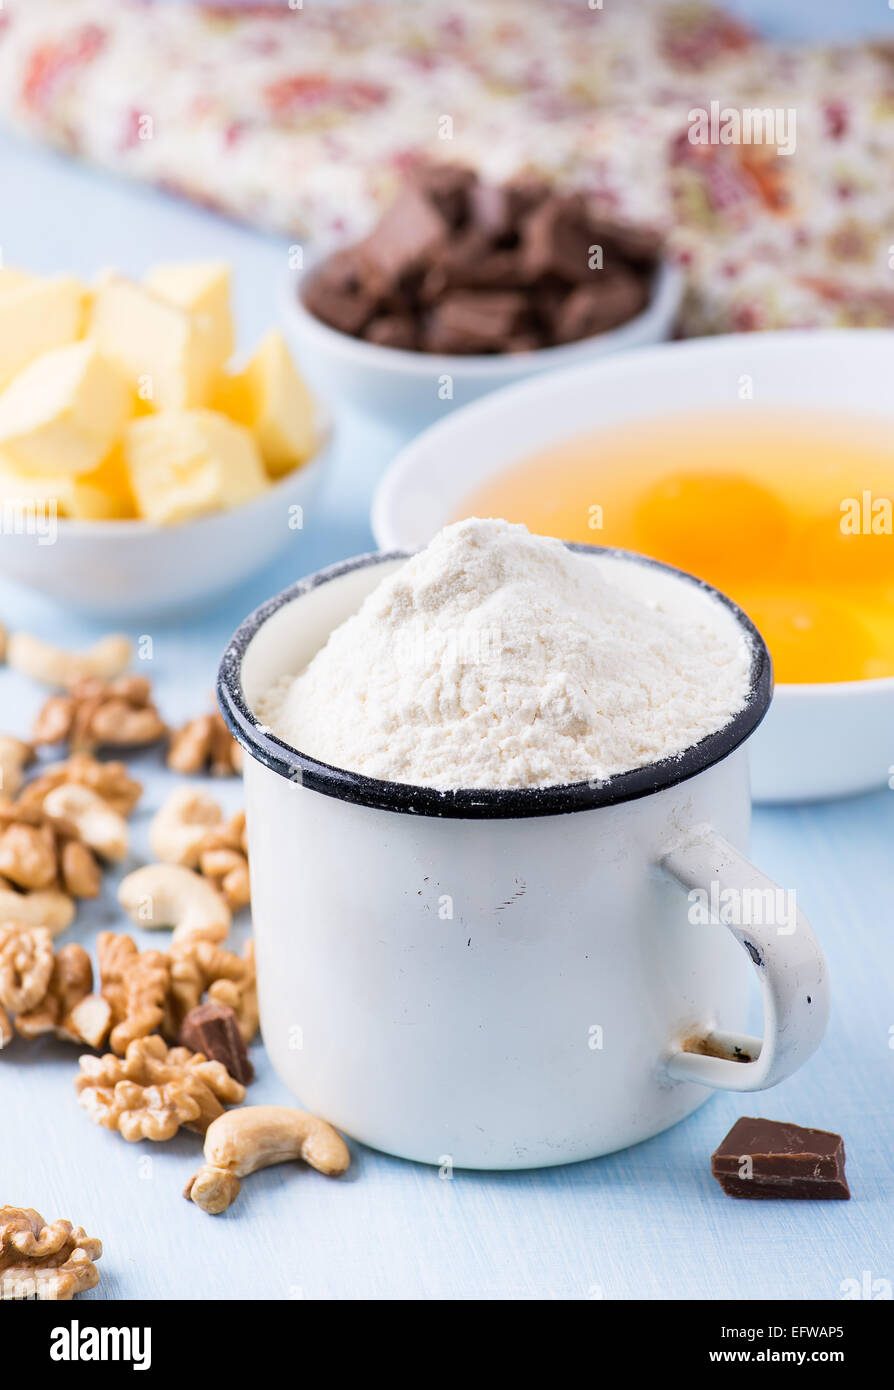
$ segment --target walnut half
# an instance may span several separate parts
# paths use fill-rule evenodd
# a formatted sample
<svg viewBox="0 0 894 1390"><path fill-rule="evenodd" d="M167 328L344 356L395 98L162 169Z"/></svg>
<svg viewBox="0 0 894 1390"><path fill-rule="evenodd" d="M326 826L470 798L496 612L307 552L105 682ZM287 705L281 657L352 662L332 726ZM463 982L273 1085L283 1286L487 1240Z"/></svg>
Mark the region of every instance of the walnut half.
<svg viewBox="0 0 894 1390"><path fill-rule="evenodd" d="M98 795L123 818L129 816L142 794L142 785L130 777L126 765L119 761L102 762L85 753L74 753L66 760L45 766L39 775L28 781L19 795L18 802L19 806L41 807L47 794L62 785L73 784L85 786Z"/></svg>
<svg viewBox="0 0 894 1390"><path fill-rule="evenodd" d="M96 1286L100 1277L94 1263L102 1254L102 1241L87 1236L83 1228L64 1220L48 1223L33 1209L5 1206L0 1209L0 1300L38 1299L43 1300L69 1300L76 1294Z"/></svg>
<svg viewBox="0 0 894 1390"><path fill-rule="evenodd" d="M156 742L167 730L152 700L150 682L141 676L123 676L113 680L93 678L79 680L72 684L68 693L51 696L38 714L32 740L36 744L68 743L71 752L91 752L100 747L136 747Z"/></svg>
<svg viewBox="0 0 894 1390"><path fill-rule="evenodd" d="M65 818L46 814L42 808L14 802L0 806L0 875L22 892L60 889L74 898L94 898L100 893L102 875L100 864L92 850L83 840L75 824Z"/></svg>
<svg viewBox="0 0 894 1390"><path fill-rule="evenodd" d="M189 775L207 771L213 776L240 775L242 768L242 748L232 737L220 713L216 711L210 714L197 717L172 733L167 756L167 765L171 770Z"/></svg>
<svg viewBox="0 0 894 1390"><path fill-rule="evenodd" d="M245 1087L230 1077L222 1064L182 1047L168 1048L163 1038L156 1034L131 1041L123 1059L108 1053L99 1058L88 1055L80 1057L81 1075L74 1081L81 1103L96 1123L119 1132L128 1142L143 1139L162 1141L172 1138L181 1126L203 1134L228 1104L240 1104L245 1098Z"/></svg>
<svg viewBox="0 0 894 1390"><path fill-rule="evenodd" d="M132 1041L149 1035L159 1028L165 1016L165 1003L170 984L170 962L162 952L155 950L139 951L131 937L103 931L98 937L97 949L102 995L111 1011L110 1045L116 1053L123 1055Z"/></svg>
<svg viewBox="0 0 894 1390"><path fill-rule="evenodd" d="M5 1047L14 1037L10 1014L16 1015L15 1031L28 1040L50 1032L61 1039L97 1047L102 1044L110 1024L110 1009L105 1000L92 994L93 972L86 949L76 943L66 944L54 955L50 933L46 928L8 921L0 926L0 1048Z"/></svg>

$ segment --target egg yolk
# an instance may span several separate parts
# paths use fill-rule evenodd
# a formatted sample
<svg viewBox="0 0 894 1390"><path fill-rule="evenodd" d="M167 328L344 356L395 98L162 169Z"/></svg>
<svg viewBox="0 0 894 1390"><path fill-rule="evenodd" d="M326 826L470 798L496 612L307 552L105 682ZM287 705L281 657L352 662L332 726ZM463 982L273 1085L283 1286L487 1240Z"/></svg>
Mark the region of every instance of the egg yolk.
<svg viewBox="0 0 894 1390"><path fill-rule="evenodd" d="M737 599L766 640L773 658L776 683L810 683L844 681L866 677L876 648L866 627L852 610L833 599L798 592L750 593L745 589L737 593Z"/></svg>
<svg viewBox="0 0 894 1390"><path fill-rule="evenodd" d="M894 534L885 529L885 511L871 503L857 516L840 509L830 512L808 523L797 539L797 554L793 558L801 578L808 582L824 583L833 580L842 584L864 584L887 583L894 586ZM891 506L890 498L875 500Z"/></svg>
<svg viewBox="0 0 894 1390"><path fill-rule="evenodd" d="M666 475L644 493L636 508L634 519L635 548L721 586L753 576L757 556L764 574L781 561L792 528L786 508L772 492L742 476L702 472Z"/></svg>

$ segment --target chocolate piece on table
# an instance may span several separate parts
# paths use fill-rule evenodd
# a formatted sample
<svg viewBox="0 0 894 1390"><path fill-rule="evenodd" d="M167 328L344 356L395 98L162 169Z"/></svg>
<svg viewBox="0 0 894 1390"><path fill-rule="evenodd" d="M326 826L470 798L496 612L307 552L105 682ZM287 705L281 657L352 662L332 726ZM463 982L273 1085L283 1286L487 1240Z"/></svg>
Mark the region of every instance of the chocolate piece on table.
<svg viewBox="0 0 894 1390"><path fill-rule="evenodd" d="M514 336L524 324L527 306L525 296L517 291L454 290L448 292L433 309L425 329L424 344L428 352L470 354L502 351L509 338Z"/></svg>
<svg viewBox="0 0 894 1390"><path fill-rule="evenodd" d="M628 321L643 309L648 297L645 282L631 272L608 272L604 271L592 271L593 283L579 286L571 291L557 309L554 317L553 336L556 343L567 343L604 332Z"/></svg>
<svg viewBox="0 0 894 1390"><path fill-rule="evenodd" d="M254 1077L254 1070L248 1056L245 1042L240 1031L234 1011L227 1006L211 1001L197 1005L187 1013L181 1026L179 1042L194 1052L200 1052L210 1059L221 1062L232 1077L244 1085L250 1083Z"/></svg>
<svg viewBox="0 0 894 1390"><path fill-rule="evenodd" d="M306 308L325 323L352 336L360 334L375 311L377 298L367 283L366 267L356 247L352 247L332 253L303 284L302 295Z"/></svg>
<svg viewBox="0 0 894 1390"><path fill-rule="evenodd" d="M826 1131L802 1127L789 1123L746 1117L738 1120L711 1157L711 1171L727 1195L755 1199L793 1198L847 1200L850 1196L845 1174L845 1151L842 1136Z"/></svg>
<svg viewBox="0 0 894 1390"><path fill-rule="evenodd" d="M570 284L587 282L594 272L590 265L590 246L600 244L582 194L552 194L524 217L521 226L522 262L527 279L533 280L547 274L553 274Z"/></svg>
<svg viewBox="0 0 894 1390"><path fill-rule="evenodd" d="M416 188L408 187L389 208L358 248L360 255L368 270L370 288L381 293L400 282L409 272L421 267L447 240L449 229L444 218L430 201Z"/></svg>
<svg viewBox="0 0 894 1390"><path fill-rule="evenodd" d="M383 346L413 351L417 346L417 334L414 319L408 314L382 314L372 319L365 329L363 335L367 341Z"/></svg>

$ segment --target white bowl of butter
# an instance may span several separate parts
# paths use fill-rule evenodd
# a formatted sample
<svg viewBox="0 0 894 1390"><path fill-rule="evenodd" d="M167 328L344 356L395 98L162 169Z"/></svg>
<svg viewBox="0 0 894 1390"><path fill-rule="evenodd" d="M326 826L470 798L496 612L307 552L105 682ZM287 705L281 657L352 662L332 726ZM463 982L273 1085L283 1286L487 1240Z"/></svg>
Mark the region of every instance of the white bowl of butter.
<svg viewBox="0 0 894 1390"><path fill-rule="evenodd" d="M0 574L82 613L109 619L159 615L201 606L232 589L271 562L300 537L302 513L315 493L325 462L325 450L322 446L311 462L243 505L176 525L160 525L138 520L95 522L60 519L47 525L53 541L46 540L46 531L4 535L0 547Z"/></svg>
<svg viewBox="0 0 894 1390"><path fill-rule="evenodd" d="M199 605L242 581L296 541L322 469L330 424L300 378L281 336L272 330L240 370L229 366L234 344L227 266L218 261L157 266L141 283L105 273L91 289L69 276L41 277L0 269L0 575L95 616L129 616Z"/></svg>

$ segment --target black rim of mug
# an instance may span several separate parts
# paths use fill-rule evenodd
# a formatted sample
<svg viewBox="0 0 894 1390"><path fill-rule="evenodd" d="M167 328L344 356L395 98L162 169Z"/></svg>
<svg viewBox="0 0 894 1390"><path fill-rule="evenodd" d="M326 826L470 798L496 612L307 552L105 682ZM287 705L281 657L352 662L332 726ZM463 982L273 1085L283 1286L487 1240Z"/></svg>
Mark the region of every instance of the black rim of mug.
<svg viewBox="0 0 894 1390"><path fill-rule="evenodd" d="M371 808L427 816L461 819L513 819L552 815L616 805L664 791L690 779L725 759L750 737L767 713L773 689L772 662L765 642L747 615L727 596L700 578L651 558L620 549L565 542L572 551L621 558L675 575L717 599L734 615L751 643L752 657L749 694L744 705L723 728L699 741L678 755L598 781L529 788L443 790L377 779L326 764L291 747L263 726L248 706L241 683L242 662L248 646L263 625L280 609L319 587L359 568L409 558L411 551L371 552L330 566L302 579L261 605L240 624L222 656L216 689L222 713L229 730L251 757L282 777L309 790Z"/></svg>

